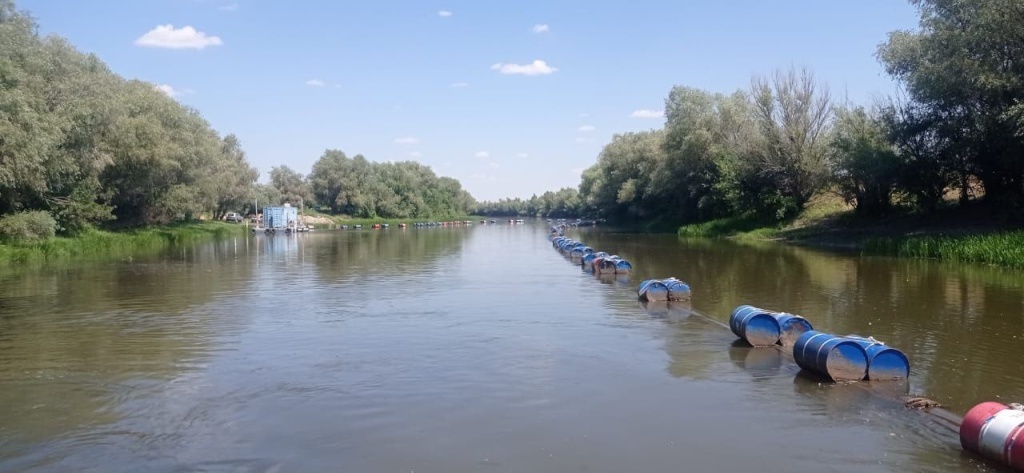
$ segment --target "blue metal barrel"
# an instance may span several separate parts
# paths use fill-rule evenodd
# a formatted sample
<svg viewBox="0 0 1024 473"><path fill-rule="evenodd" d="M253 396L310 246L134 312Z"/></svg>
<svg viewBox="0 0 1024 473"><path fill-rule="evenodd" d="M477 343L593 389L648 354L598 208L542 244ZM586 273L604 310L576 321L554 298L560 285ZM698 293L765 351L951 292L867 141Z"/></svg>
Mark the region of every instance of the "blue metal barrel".
<svg viewBox="0 0 1024 473"><path fill-rule="evenodd" d="M632 267L631 263L626 260L617 260L615 267L615 272L618 274L627 274L632 271Z"/></svg>
<svg viewBox="0 0 1024 473"><path fill-rule="evenodd" d="M573 248L572 248L570 253L572 257L576 258L580 258L584 255L584 251L582 246L578 246Z"/></svg>
<svg viewBox="0 0 1024 473"><path fill-rule="evenodd" d="M793 349L794 359L800 367L828 377L834 381L860 381L866 377L868 368L868 357L863 347L857 342L851 339L813 330L802 333L795 343Z"/></svg>
<svg viewBox="0 0 1024 473"><path fill-rule="evenodd" d="M909 361L905 354L898 350L887 346L883 343L873 339L851 335L846 337L857 343L865 350L868 360L867 376L869 380L884 380L905 379L909 377L910 367Z"/></svg>
<svg viewBox="0 0 1024 473"><path fill-rule="evenodd" d="M593 254L587 254L582 258L581 265L584 269L592 269L592 265L593 261L598 257Z"/></svg>
<svg viewBox="0 0 1024 473"><path fill-rule="evenodd" d="M594 250L590 247L585 246L585 247L582 248L583 254L586 255L594 253Z"/></svg>
<svg viewBox="0 0 1024 473"><path fill-rule="evenodd" d="M638 297L640 300L653 301L669 301L669 288L662 281L653 279L643 281L638 288Z"/></svg>
<svg viewBox="0 0 1024 473"><path fill-rule="evenodd" d="M797 315L785 313L775 314L780 327L780 335L779 340L782 345L788 347L794 345L796 341L804 332L814 330L809 321L802 317Z"/></svg>
<svg viewBox="0 0 1024 473"><path fill-rule="evenodd" d="M596 258L597 257L608 257L609 255L608 253L604 252L599 252L595 253Z"/></svg>
<svg viewBox="0 0 1024 473"><path fill-rule="evenodd" d="M689 285L682 281L673 277L661 281L666 285L669 291L669 300L674 301L686 301L690 300L690 289Z"/></svg>
<svg viewBox="0 0 1024 473"><path fill-rule="evenodd" d="M732 332L752 346L772 346L778 342L780 334L779 324L775 317L771 314L749 305L741 305L732 311L729 324Z"/></svg>

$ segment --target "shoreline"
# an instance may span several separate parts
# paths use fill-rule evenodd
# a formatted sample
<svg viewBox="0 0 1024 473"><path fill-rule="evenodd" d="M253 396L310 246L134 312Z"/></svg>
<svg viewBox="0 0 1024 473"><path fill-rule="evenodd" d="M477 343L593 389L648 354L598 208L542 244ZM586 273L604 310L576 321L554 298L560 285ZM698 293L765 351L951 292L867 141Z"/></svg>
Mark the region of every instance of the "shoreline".
<svg viewBox="0 0 1024 473"><path fill-rule="evenodd" d="M111 259L132 257L142 253L153 253L176 245L191 244L235 236L246 236L246 226L242 224L205 221L117 230L91 230L74 237L54 237L43 241L28 243L0 243L0 268L37 264L43 264L61 261Z"/></svg>
<svg viewBox="0 0 1024 473"><path fill-rule="evenodd" d="M997 218L985 209L977 206L947 208L930 215L898 214L887 217L873 218L856 216L848 209L825 209L810 207L793 222L769 224L749 219L731 218L682 226L676 233L682 237L715 238L739 241L767 241L844 252L854 252L864 256L886 256L920 259L933 259L958 263L969 263L1024 270L1024 226L1018 223Z"/></svg>

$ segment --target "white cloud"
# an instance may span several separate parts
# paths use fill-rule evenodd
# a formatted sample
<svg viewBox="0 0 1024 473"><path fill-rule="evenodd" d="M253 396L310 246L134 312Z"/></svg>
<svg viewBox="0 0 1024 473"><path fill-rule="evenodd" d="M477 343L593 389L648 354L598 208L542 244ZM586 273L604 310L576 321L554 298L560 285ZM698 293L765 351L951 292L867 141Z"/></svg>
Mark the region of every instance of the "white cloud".
<svg viewBox="0 0 1024 473"><path fill-rule="evenodd" d="M307 81L306 80L305 85L315 87L323 87L327 85L324 81L317 79L311 79Z"/></svg>
<svg viewBox="0 0 1024 473"><path fill-rule="evenodd" d="M545 24L537 24L533 26L532 30L534 33L541 34L546 33L550 31L549 25Z"/></svg>
<svg viewBox="0 0 1024 473"><path fill-rule="evenodd" d="M418 138L409 136L405 137L400 137L395 139L394 142L398 144L416 144L420 142Z"/></svg>
<svg viewBox="0 0 1024 473"><path fill-rule="evenodd" d="M201 32L190 26L185 26L177 30L170 24L157 26L136 40L135 44L139 46L175 49L202 49L209 46L219 46L223 44L222 40L218 37Z"/></svg>
<svg viewBox="0 0 1024 473"><path fill-rule="evenodd" d="M450 88L451 87L454 88L465 88L469 87L469 83L465 82L458 82L451 84Z"/></svg>
<svg viewBox="0 0 1024 473"><path fill-rule="evenodd" d="M437 12L438 16L445 18L450 17L454 14L450 11L445 10L441 10Z"/></svg>
<svg viewBox="0 0 1024 473"><path fill-rule="evenodd" d="M159 91L164 93L170 97L176 98L184 95L188 95L195 94L195 91L191 89L176 89L170 85L164 84L153 84L154 88Z"/></svg>
<svg viewBox="0 0 1024 473"><path fill-rule="evenodd" d="M585 126L580 126L577 131L584 132L592 132L596 130L595 126L589 125L583 125Z"/></svg>
<svg viewBox="0 0 1024 473"><path fill-rule="evenodd" d="M664 112L660 110L640 109L636 110L630 114L630 117L635 118L664 118Z"/></svg>
<svg viewBox="0 0 1024 473"><path fill-rule="evenodd" d="M422 156L422 153L417 151L413 151L408 154L410 158L418 158Z"/></svg>
<svg viewBox="0 0 1024 473"><path fill-rule="evenodd" d="M175 90L172 86L164 84L155 84L154 88L164 93L170 97L174 97L180 93L179 91Z"/></svg>
<svg viewBox="0 0 1024 473"><path fill-rule="evenodd" d="M496 162L489 162L488 165L491 168L498 168L501 166Z"/></svg>
<svg viewBox="0 0 1024 473"><path fill-rule="evenodd" d="M478 158L485 159L490 157L490 153L487 151L480 151L476 153L475 152L474 157Z"/></svg>
<svg viewBox="0 0 1024 473"><path fill-rule="evenodd" d="M490 69L498 71L503 74L532 76L541 75L549 75L559 70L550 66L544 61L538 59L529 64L522 65L516 64L497 63L492 65Z"/></svg>
<svg viewBox="0 0 1024 473"><path fill-rule="evenodd" d="M239 9L240 5L236 2L228 4L226 4L217 8L221 11L235 11Z"/></svg>
<svg viewBox="0 0 1024 473"><path fill-rule="evenodd" d="M517 157L522 158L528 158L529 155L527 153L523 152L517 154Z"/></svg>

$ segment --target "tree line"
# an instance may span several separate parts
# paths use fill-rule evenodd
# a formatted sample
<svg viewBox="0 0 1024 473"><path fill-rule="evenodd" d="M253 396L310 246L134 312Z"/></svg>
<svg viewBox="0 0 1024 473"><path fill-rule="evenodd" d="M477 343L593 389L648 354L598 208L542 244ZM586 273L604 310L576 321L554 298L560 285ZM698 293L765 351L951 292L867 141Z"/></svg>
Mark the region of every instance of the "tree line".
<svg viewBox="0 0 1024 473"><path fill-rule="evenodd" d="M577 213L620 221L656 221L679 224L741 215L780 221L798 214L811 198L824 192L837 192L862 215L885 215L897 207L932 213L951 195L963 205L975 199L1013 217L1020 217L1024 196L1024 60L1024 4L1014 0L911 0L921 14L919 30L891 32L876 54L884 69L901 84L902 93L867 106L836 100L810 70L783 70L753 79L749 87L727 95L685 86L674 86L665 102L665 124L661 129L615 135L581 177Z"/></svg>
<svg viewBox="0 0 1024 473"><path fill-rule="evenodd" d="M477 201L453 178L436 175L431 168L414 161L390 162L374 162L359 154L350 158L342 151L328 148L314 164L310 175L303 175L285 165L274 167L269 173L270 182L254 187L252 201L242 206L246 212L254 212L253 206L261 202L278 204L282 203L316 209L327 213L364 218L443 218L465 216L474 209Z"/></svg>
<svg viewBox="0 0 1024 473"><path fill-rule="evenodd" d="M62 37L40 35L33 17L18 10L13 0L0 0L0 240L28 239L59 234L72 235L97 226L130 226L167 223L206 215L218 219L230 211L251 210L254 200L262 204L301 203L361 217L426 217L465 214L476 203L455 179L436 176L430 169L417 163L373 163L360 156L350 159L339 151L327 150L307 179L283 165L271 171L269 184L256 184L259 173L248 161L236 135L220 136L195 109L180 104L150 83L122 78L94 55L78 51Z"/></svg>
<svg viewBox="0 0 1024 473"><path fill-rule="evenodd" d="M247 195L258 174L247 162L235 136L220 137L195 110L184 107L148 83L120 78L95 56L79 52L63 38L39 35L33 18L16 10L12 0L0 0L0 163L0 216L28 213L15 219L71 235L94 225L114 222L127 225L165 222L204 211L222 212L239 204Z"/></svg>
<svg viewBox="0 0 1024 473"><path fill-rule="evenodd" d="M557 191L548 191L539 196L533 195L530 199L512 198L507 198L496 201L481 202L477 204L475 214L489 216L535 216L551 218L566 218L580 215L582 203L578 189L566 187Z"/></svg>
<svg viewBox="0 0 1024 473"><path fill-rule="evenodd" d="M456 179L437 175L429 167L414 161L392 162L373 162L360 155L349 158L341 150L327 149L313 166L307 180L309 194L327 210L335 214L344 214L368 218L420 218L424 217L441 218L467 215L473 208L475 201Z"/></svg>

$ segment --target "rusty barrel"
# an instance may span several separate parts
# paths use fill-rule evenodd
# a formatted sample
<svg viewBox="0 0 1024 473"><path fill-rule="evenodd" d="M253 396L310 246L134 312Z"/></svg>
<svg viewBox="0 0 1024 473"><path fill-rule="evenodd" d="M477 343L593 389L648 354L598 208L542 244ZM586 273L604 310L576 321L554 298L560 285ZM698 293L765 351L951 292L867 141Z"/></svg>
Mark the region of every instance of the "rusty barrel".
<svg viewBox="0 0 1024 473"><path fill-rule="evenodd" d="M959 432L962 448L1000 462L1018 470L1024 470L1024 410L1015 409L1001 403L993 402L984 402L972 408L965 416L961 424Z"/></svg>
<svg viewBox="0 0 1024 473"><path fill-rule="evenodd" d="M733 310L730 317L729 325L732 332L752 346L773 346L779 341L780 327L776 318L770 313L749 305L741 305Z"/></svg>
<svg viewBox="0 0 1024 473"><path fill-rule="evenodd" d="M835 381L861 381L867 376L868 362L868 357L863 347L854 340L813 330L802 333L793 346L794 359L801 368L826 376Z"/></svg>

